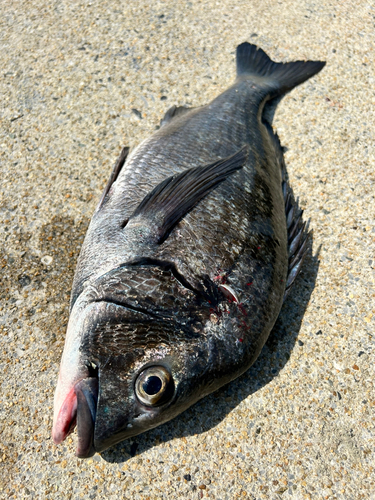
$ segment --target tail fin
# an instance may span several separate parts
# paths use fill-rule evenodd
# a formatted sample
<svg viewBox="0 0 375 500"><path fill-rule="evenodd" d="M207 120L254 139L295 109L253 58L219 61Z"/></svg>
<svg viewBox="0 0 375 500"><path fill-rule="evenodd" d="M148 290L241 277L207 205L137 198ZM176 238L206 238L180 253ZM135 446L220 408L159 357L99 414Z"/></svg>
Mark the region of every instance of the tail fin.
<svg viewBox="0 0 375 500"><path fill-rule="evenodd" d="M236 59L237 63L237 77L242 77L246 75L252 75L265 78L269 80L274 90L272 94L273 98L288 92L296 86L302 83L322 70L326 63L319 61L299 61L287 63L274 63L263 50L254 45L245 42L238 46Z"/></svg>

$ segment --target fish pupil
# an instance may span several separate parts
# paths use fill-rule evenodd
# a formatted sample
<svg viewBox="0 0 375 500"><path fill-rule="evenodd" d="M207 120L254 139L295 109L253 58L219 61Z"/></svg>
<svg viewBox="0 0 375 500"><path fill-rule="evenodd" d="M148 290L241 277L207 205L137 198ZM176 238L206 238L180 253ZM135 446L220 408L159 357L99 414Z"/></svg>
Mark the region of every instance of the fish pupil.
<svg viewBox="0 0 375 500"><path fill-rule="evenodd" d="M157 394L160 390L162 386L162 382L160 378L156 376L149 376L143 384L143 389L145 393L149 395L153 395Z"/></svg>

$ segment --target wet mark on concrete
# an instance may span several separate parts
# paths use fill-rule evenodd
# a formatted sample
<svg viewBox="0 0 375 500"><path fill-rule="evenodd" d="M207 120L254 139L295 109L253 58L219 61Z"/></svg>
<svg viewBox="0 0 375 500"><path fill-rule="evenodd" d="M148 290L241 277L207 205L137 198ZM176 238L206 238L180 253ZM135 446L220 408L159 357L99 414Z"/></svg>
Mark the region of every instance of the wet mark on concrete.
<svg viewBox="0 0 375 500"><path fill-rule="evenodd" d="M18 252L7 252L7 248L3 248L0 264L0 299L5 309L8 313L7 325L2 326L8 328L10 323L16 334L19 329L20 335L24 328L32 333L38 327L41 331L42 340L50 348L51 360L56 361L60 358L68 318L70 293L75 268L80 249L89 223L89 219L81 219L76 221L72 218L59 215L51 218L50 222L42 226L36 242L31 243L31 233L18 234L14 236L18 240L8 248L16 248Z"/></svg>

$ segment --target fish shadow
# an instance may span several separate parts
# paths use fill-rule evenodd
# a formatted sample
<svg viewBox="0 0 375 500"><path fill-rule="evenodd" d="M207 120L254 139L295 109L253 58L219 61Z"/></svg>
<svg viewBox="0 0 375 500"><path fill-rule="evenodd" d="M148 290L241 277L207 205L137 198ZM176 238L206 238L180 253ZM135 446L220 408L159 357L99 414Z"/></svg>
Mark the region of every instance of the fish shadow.
<svg viewBox="0 0 375 500"><path fill-rule="evenodd" d="M210 395L204 398L171 421L147 432L123 442L101 453L101 457L106 461L112 463L123 463L149 449L177 438L201 434L215 427L225 419L227 415L245 399L271 382L286 365L294 348L303 347L301 340L296 347L299 332L304 315L316 282L319 266L319 251L313 256L312 249L312 237L310 240L303 268L282 308L281 312L271 333L257 360L248 371L237 379ZM165 460L169 461L166 455Z"/></svg>

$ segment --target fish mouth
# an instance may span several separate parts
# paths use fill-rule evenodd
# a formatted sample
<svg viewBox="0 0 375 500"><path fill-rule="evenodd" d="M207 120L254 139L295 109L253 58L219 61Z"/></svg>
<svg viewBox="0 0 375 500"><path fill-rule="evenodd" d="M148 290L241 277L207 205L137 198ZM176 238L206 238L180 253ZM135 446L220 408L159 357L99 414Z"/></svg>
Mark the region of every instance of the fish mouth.
<svg viewBox="0 0 375 500"><path fill-rule="evenodd" d="M77 399L77 429L78 439L76 451L76 456L80 458L86 458L95 455L94 440L94 432L97 408L98 390L98 378L88 378L82 380L77 384L75 386L75 392Z"/></svg>
<svg viewBox="0 0 375 500"><path fill-rule="evenodd" d="M98 392L98 380L95 376L82 379L76 383L65 399L59 413L58 418L53 428L52 437L55 444L60 444L77 426L77 433L78 437L76 449L76 456L80 458L87 458L93 456L96 451L94 447L94 432L97 408Z"/></svg>

